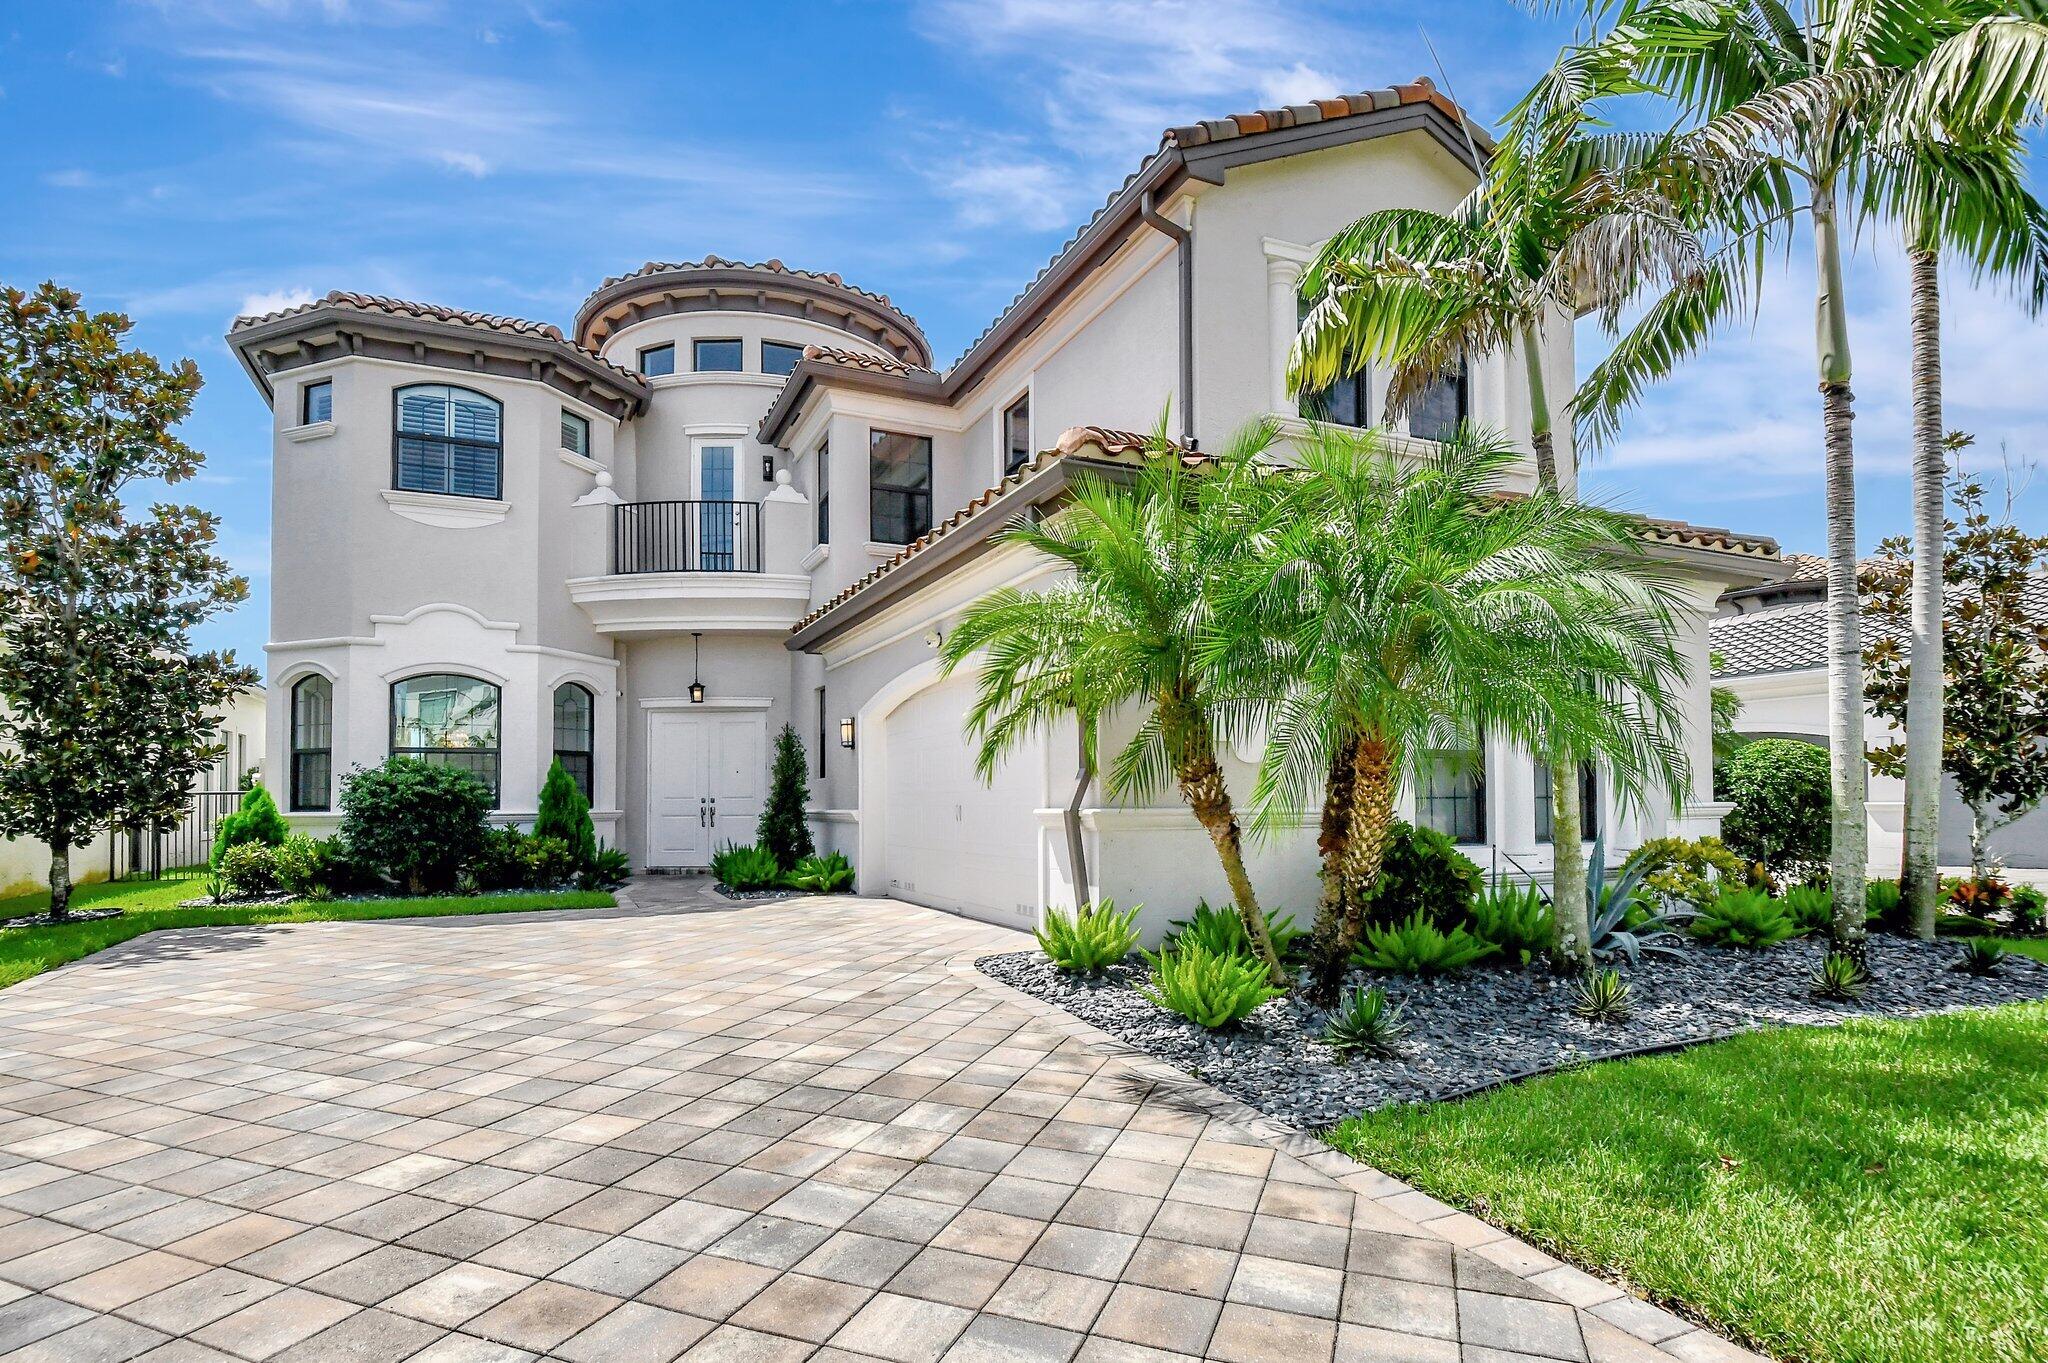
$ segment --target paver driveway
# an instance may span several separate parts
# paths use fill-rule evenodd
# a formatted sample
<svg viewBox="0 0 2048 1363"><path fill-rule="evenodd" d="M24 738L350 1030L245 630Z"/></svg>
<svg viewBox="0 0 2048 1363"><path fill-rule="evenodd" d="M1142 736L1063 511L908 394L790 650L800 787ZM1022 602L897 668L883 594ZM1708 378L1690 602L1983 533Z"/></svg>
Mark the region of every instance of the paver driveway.
<svg viewBox="0 0 2048 1363"><path fill-rule="evenodd" d="M1018 935L887 901L827 900L682 913L708 896L689 882L647 883L623 911L159 933L0 993L0 1357L10 1360L357 1360L465 1363L540 1357L622 1363L690 1359L984 1359L1481 1360L1721 1357L1730 1346L1308 1142L1288 1146L1242 1112L971 971L974 953L1017 947Z"/></svg>

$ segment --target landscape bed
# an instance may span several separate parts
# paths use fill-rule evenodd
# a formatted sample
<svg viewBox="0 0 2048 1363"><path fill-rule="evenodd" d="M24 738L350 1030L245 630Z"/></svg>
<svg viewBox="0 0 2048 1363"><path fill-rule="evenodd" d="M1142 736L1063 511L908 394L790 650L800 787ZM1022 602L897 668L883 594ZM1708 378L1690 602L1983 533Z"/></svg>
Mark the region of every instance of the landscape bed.
<svg viewBox="0 0 2048 1363"><path fill-rule="evenodd" d="M1814 996L1812 977L1826 943L1808 938L1758 952L1689 942L1677 958L1645 957L1638 968L1620 967L1633 986L1633 1015L1622 1022L1592 1022L1573 1016L1574 980L1539 969L1478 969L1422 978L1354 971L1346 987L1380 983L1391 1000L1404 1006L1409 1031L1394 1058L1355 1057L1346 1064L1320 1040L1328 1015L1293 996L1265 1004L1238 1029L1209 1032L1137 994L1149 975L1135 956L1093 978L1060 972L1036 950L991 956L976 962L984 973L1046 1002L1300 1130L1317 1132L1347 1117L1396 1104L1437 1101L1538 1074L1635 1052L1676 1047L1770 1025L1831 1024L1859 1017L1900 1017L2048 998L2048 965L2014 952L1987 978L1955 969L1965 950L1959 943L1873 935L1868 945L1872 982L1860 1002L1828 1002Z"/></svg>

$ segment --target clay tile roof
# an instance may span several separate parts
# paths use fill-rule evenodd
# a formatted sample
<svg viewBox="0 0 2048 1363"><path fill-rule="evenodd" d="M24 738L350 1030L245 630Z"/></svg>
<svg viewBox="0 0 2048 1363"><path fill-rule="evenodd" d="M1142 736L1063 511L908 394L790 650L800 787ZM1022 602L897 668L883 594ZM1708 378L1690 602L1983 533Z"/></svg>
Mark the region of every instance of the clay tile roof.
<svg viewBox="0 0 2048 1363"><path fill-rule="evenodd" d="M606 278L592 295L621 282L659 274L682 273L704 270L741 270L760 271L824 283L867 299L892 311L921 336L921 330L913 318L887 295L861 288L848 282L836 272L816 272L788 266L777 258L761 262L749 262L707 254L702 260L677 262L648 261L637 269L623 274Z"/></svg>
<svg viewBox="0 0 2048 1363"><path fill-rule="evenodd" d="M1715 676L1726 677L1823 667L1826 659L1826 602L1816 601L1771 607L1739 615L1716 617L1709 622L1710 648L1718 657Z"/></svg>
<svg viewBox="0 0 2048 1363"><path fill-rule="evenodd" d="M890 356L815 344L807 344L802 351L803 359L821 362L840 367L895 374L933 374L933 371Z"/></svg>
<svg viewBox="0 0 2048 1363"><path fill-rule="evenodd" d="M495 333L551 343L623 377L637 389L645 382L640 376L571 341L553 324L459 309L383 296L335 290L311 302L259 315L237 316L229 334L329 306L356 312L445 323Z"/></svg>
<svg viewBox="0 0 2048 1363"><path fill-rule="evenodd" d="M1807 554L1788 554L1783 557L1782 563L1786 573L1785 580L1795 582L1824 581L1827 575L1827 560L1823 556Z"/></svg>
<svg viewBox="0 0 2048 1363"><path fill-rule="evenodd" d="M1165 146L1189 147L1416 103L1430 103L1456 124L1464 120L1463 112L1425 76L1383 90L1319 99L1308 103L1227 116L1169 129L1165 135ZM1472 127L1475 141L1483 150L1491 145L1484 131Z"/></svg>
<svg viewBox="0 0 2048 1363"><path fill-rule="evenodd" d="M1777 560L1779 552L1778 543L1770 537L1741 535L1726 529L1698 526L1683 521L1642 516L1637 518L1643 525L1642 537L1652 542L1684 547L1735 553L1766 559Z"/></svg>

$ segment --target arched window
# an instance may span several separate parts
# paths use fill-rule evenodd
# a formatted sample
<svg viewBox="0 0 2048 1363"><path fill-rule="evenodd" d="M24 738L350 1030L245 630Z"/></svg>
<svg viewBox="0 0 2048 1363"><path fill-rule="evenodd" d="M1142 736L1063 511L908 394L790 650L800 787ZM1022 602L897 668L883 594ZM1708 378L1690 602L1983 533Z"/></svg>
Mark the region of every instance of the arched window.
<svg viewBox="0 0 2048 1363"><path fill-rule="evenodd" d="M476 678L452 674L430 674L405 679L392 685L391 753L454 767L473 775L490 789L495 800L499 787L500 735L500 691L497 686Z"/></svg>
<svg viewBox="0 0 2048 1363"><path fill-rule="evenodd" d="M578 683L566 682L556 688L553 699L553 755L561 764L587 801L594 801L594 697L590 690Z"/></svg>
<svg viewBox="0 0 2048 1363"><path fill-rule="evenodd" d="M400 490L495 499L501 494L501 404L479 393L447 385L415 385L395 390L394 487Z"/></svg>
<svg viewBox="0 0 2048 1363"><path fill-rule="evenodd" d="M331 806L332 734L332 683L325 677L314 673L299 680L291 690L291 757L289 799L292 810L328 810Z"/></svg>

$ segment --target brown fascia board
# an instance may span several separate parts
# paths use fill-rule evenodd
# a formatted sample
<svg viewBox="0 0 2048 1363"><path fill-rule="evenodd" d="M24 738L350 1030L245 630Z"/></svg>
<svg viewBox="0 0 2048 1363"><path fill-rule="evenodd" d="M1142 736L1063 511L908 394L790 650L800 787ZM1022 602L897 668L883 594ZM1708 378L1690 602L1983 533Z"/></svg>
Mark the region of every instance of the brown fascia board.
<svg viewBox="0 0 2048 1363"><path fill-rule="evenodd" d="M856 290L790 272L776 273L736 266L664 271L626 276L595 292L578 310L571 332L580 344L600 312L634 295L682 291L745 295L778 292L829 305L832 311L861 314L882 330L901 333L915 353L911 362L929 366L932 358L929 342L916 322L892 304L884 304Z"/></svg>
<svg viewBox="0 0 2048 1363"><path fill-rule="evenodd" d="M938 403L945 401L939 376L929 371L902 373L871 370L824 360L800 359L757 428L759 441L776 446L800 412L811 391L821 380L830 379L831 386L906 398L911 400Z"/></svg>
<svg viewBox="0 0 2048 1363"><path fill-rule="evenodd" d="M632 383L603 363L565 344L426 319L385 316L348 308L327 306L282 317L274 321L232 331L229 338L240 363L267 400L274 400L273 374L254 361L254 354L290 336L331 334L388 335L414 341L440 343L447 349L471 352L510 352L543 360L558 369L574 370L592 385L618 395L627 415L644 410L650 390L643 384Z"/></svg>

